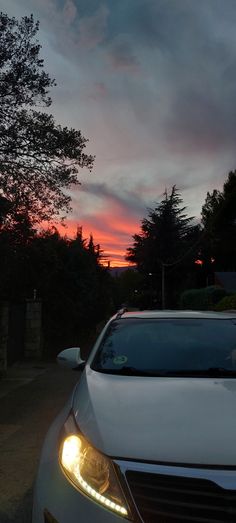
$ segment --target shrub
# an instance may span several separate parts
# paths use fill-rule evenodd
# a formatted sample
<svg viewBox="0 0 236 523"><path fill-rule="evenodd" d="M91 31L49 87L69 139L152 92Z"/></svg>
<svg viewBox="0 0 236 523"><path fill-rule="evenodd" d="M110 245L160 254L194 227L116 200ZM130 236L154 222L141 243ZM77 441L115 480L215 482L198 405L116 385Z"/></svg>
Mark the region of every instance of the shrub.
<svg viewBox="0 0 236 523"><path fill-rule="evenodd" d="M213 306L218 303L220 299L226 296L226 291L220 287L216 286L209 286L209 287L198 289L191 289L183 292L180 298L180 308L184 309L199 310L209 310L215 307Z"/></svg>
<svg viewBox="0 0 236 523"><path fill-rule="evenodd" d="M180 307L181 309L202 310L206 310L207 306L206 293L202 293L203 289L190 289L192 290L185 291L181 294L180 301Z"/></svg>
<svg viewBox="0 0 236 523"><path fill-rule="evenodd" d="M210 286L205 288L206 294L207 292L208 301L211 305L215 305L216 304L222 299L227 296L227 292L222 288L219 286Z"/></svg>
<svg viewBox="0 0 236 523"><path fill-rule="evenodd" d="M214 309L216 311L220 311L236 309L236 294L233 294L229 296L226 296L219 301L216 305Z"/></svg>

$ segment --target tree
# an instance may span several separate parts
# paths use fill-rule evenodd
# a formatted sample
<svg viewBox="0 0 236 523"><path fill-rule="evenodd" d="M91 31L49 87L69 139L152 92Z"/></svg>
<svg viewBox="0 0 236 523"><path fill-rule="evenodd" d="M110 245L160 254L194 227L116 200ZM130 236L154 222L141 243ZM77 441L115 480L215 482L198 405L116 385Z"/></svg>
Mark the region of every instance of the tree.
<svg viewBox="0 0 236 523"><path fill-rule="evenodd" d="M165 268L170 268L168 278L169 284L168 295L171 303L174 292L179 286L181 270L186 272L186 266L190 260L192 264L195 251L192 247L196 242L200 229L192 224L193 218L187 216L185 212L186 208L182 206L182 198L174 185L169 195L167 191L165 191L163 200L153 209L149 210L148 217L143 219L141 223L141 233L133 235L134 241L133 246L128 249L127 260L136 263L138 270L147 276L152 276L152 283L158 288L162 287L162 302L164 305L164 286L165 282L164 275ZM162 283L159 281L162 277Z"/></svg>
<svg viewBox="0 0 236 523"><path fill-rule="evenodd" d="M141 223L141 233L133 235L134 241L133 247L128 248L127 260L136 263L141 271L151 272L155 272L157 266L163 263L169 265L175 264L178 258L182 256L186 251L186 244L196 229L192 224L193 217L188 217L185 213L186 208L181 206L183 201L174 185L169 195L167 191L165 191L163 200L153 209L149 209L148 218L144 218Z"/></svg>
<svg viewBox="0 0 236 523"><path fill-rule="evenodd" d="M236 171L231 171L228 175L227 179L224 184L222 191L214 189L212 193L208 193L204 204L202 208L202 222L204 227L205 233L204 241L202 243L202 251L205 258L206 262L212 259L215 259L214 270L232 271L236 270Z"/></svg>
<svg viewBox="0 0 236 523"><path fill-rule="evenodd" d="M25 17L18 21L14 17L10 18L7 14L0 13L0 196L6 198L10 203L8 218L14 222L18 214L26 213L29 219L35 223L45 220L49 220L70 210L71 197L67 191L73 186L79 184L78 177L79 169L85 167L91 170L94 158L84 152L88 140L82 136L81 131L57 125L52 115L42 110L52 105L48 90L56 84L43 69L43 61L40 57L40 46L36 37L39 27L38 22L34 22L33 16Z"/></svg>
<svg viewBox="0 0 236 523"><path fill-rule="evenodd" d="M15 302L21 302L33 297L36 289L37 298L42 300L43 310L43 333L45 354L51 355L64 347L87 343L94 336L97 325L112 314L112 281L108 270L101 265L96 246L91 250L91 242L84 239L82 235L82 229L78 227L78 233L73 240L61 236L55 227L50 227L47 231L37 232L27 223L21 222L18 228L4 229L0 235L0 249L1 253L0 262L0 300Z"/></svg>
<svg viewBox="0 0 236 523"><path fill-rule="evenodd" d="M202 215L202 222L203 226L209 230L213 228L215 226L216 220L217 215L220 213L220 209L223 202L223 197L222 193L218 190L214 189L212 193L207 192L207 194L205 202L202 208L201 217Z"/></svg>
<svg viewBox="0 0 236 523"><path fill-rule="evenodd" d="M0 195L0 230L4 223L7 215L9 213L10 207L10 203L7 199Z"/></svg>

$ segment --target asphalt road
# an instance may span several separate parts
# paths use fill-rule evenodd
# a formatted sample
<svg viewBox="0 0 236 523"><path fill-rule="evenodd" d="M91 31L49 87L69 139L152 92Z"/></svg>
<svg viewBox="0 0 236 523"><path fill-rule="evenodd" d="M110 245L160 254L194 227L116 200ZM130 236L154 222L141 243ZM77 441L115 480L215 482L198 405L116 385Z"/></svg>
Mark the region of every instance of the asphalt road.
<svg viewBox="0 0 236 523"><path fill-rule="evenodd" d="M34 479L37 470L37 466L44 437L50 424L66 401L79 377L79 373L61 369L55 364L45 364L23 364L13 368L8 373L6 379L0 381L0 523L31 523L32 494Z"/></svg>

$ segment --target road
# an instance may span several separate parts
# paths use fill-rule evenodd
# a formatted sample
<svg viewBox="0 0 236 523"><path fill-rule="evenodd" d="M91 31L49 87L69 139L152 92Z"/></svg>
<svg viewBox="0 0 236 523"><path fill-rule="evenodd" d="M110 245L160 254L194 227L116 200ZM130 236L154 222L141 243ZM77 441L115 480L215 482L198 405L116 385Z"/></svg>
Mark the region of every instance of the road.
<svg viewBox="0 0 236 523"><path fill-rule="evenodd" d="M7 375L7 379L0 380L0 507L0 523L31 523L32 490L41 448L44 437L50 424L65 402L79 377L79 373L61 369L55 364L45 364L22 364L10 370Z"/></svg>

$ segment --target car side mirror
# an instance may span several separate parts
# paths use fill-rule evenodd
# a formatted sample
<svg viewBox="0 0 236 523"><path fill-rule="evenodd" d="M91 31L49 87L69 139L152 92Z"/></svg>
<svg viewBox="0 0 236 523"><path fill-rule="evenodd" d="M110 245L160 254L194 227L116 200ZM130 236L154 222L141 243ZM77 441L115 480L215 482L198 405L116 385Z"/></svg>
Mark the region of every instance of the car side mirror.
<svg viewBox="0 0 236 523"><path fill-rule="evenodd" d="M81 359L80 348L76 347L72 347L64 350L60 352L57 356L57 360L58 364L64 368L69 368L75 370L83 370L85 366L85 361Z"/></svg>

